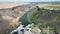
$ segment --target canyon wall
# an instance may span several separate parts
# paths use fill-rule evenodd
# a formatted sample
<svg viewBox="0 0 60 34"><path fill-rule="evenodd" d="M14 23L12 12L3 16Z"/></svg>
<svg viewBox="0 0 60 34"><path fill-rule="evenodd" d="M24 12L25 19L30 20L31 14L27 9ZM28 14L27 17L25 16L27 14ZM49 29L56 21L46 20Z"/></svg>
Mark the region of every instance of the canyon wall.
<svg viewBox="0 0 60 34"><path fill-rule="evenodd" d="M24 15L27 11L35 6L36 5L32 4L28 3L30 4L23 5L25 4L16 6L15 7L7 8L0 9L0 34L6 34L10 32L19 26L19 21L20 17Z"/></svg>

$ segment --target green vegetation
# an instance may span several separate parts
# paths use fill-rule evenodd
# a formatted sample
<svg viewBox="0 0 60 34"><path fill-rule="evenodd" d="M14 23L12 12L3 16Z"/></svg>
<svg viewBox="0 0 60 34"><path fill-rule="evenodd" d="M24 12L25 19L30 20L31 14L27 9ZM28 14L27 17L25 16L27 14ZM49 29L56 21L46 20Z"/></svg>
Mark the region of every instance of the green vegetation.
<svg viewBox="0 0 60 34"><path fill-rule="evenodd" d="M44 16L48 14L50 15L51 14L49 13L45 10L39 11L38 12L37 8L35 8L29 11L21 17L20 21L22 21L22 24L26 25L30 23L33 23L35 25L33 26L38 26L41 30L48 29L49 26L50 28L53 32L54 32L56 28L55 27L53 24L47 21L48 22L45 22L41 20L40 21L40 16ZM53 14L53 15L52 14L53 13L51 13L52 16L55 16L54 17L56 23L56 21L60 21L60 16L57 16ZM48 17L48 16L47 15L47 17Z"/></svg>
<svg viewBox="0 0 60 34"><path fill-rule="evenodd" d="M39 17L40 16L47 14L49 13L45 11L38 11L36 7L35 9L31 10L31 12L29 12L27 16L28 20L30 23L34 23L35 25L39 23L40 22Z"/></svg>
<svg viewBox="0 0 60 34"><path fill-rule="evenodd" d="M57 9L55 8L60 9L60 6L46 6L49 8L54 8Z"/></svg>
<svg viewBox="0 0 60 34"><path fill-rule="evenodd" d="M30 23L34 23L34 26L38 26L42 31L42 34L43 34L43 30L46 29L48 29L49 26L51 30L53 33L54 31L55 26L53 24L44 22L41 20L40 21L40 16L45 15L49 14L48 13L48 12L44 10L42 11L38 11L37 8L32 9L34 10L30 10L32 11L28 13L27 16L28 20Z"/></svg>
<svg viewBox="0 0 60 34"><path fill-rule="evenodd" d="M27 16L29 22L32 23L34 20L30 18L33 18L35 17L35 21L36 19L37 20L35 16L36 13L37 15L38 12L36 7L35 9L31 10L31 11ZM33 17L33 16L34 16L34 17Z"/></svg>
<svg viewBox="0 0 60 34"><path fill-rule="evenodd" d="M55 16L55 21L60 21L60 16Z"/></svg>

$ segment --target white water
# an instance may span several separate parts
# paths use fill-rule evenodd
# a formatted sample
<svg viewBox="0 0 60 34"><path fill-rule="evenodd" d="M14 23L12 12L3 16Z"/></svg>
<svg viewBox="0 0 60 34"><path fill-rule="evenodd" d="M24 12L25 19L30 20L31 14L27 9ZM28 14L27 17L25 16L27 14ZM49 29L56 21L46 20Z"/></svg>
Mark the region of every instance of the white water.
<svg viewBox="0 0 60 34"><path fill-rule="evenodd" d="M19 34L21 34L23 33L19 30L24 29L24 34L29 34L31 29L33 28L28 28L33 26L33 24L30 24L28 25L24 28L23 26L25 25L20 25L17 29L13 30L10 34L11 34L18 31ZM29 29L29 31L26 30Z"/></svg>

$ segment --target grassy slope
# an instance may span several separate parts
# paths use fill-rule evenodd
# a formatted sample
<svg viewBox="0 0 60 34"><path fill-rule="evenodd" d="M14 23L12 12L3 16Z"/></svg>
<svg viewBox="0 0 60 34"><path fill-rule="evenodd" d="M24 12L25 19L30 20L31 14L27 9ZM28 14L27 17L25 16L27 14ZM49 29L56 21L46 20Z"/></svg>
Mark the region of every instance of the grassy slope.
<svg viewBox="0 0 60 34"><path fill-rule="evenodd" d="M36 7L35 9L31 10L32 11L28 14L27 15L28 21L30 22L32 21L30 21L31 17L34 17L32 16L38 12Z"/></svg>
<svg viewBox="0 0 60 34"><path fill-rule="evenodd" d="M49 8L55 8L56 10L56 8L60 9L60 6L46 6Z"/></svg>
<svg viewBox="0 0 60 34"><path fill-rule="evenodd" d="M47 11L41 12L42 11L37 11L37 8L36 8L32 10L28 13L27 17L29 22L32 23L36 24L41 23L45 23L42 21L40 21L39 16L45 15L49 13ZM56 16L54 17L56 21L60 21L60 17L59 19L60 16ZM53 15L52 14L52 16L53 16Z"/></svg>
<svg viewBox="0 0 60 34"><path fill-rule="evenodd" d="M38 11L36 7L35 9L31 10L31 12L29 12L27 16L28 20L30 23L34 23L35 27L36 25L41 29L45 29L46 28L47 30L47 27L51 27L54 32L54 26L52 24L48 23L48 24L44 22L39 20L39 16L45 15L49 13L45 11L43 12Z"/></svg>

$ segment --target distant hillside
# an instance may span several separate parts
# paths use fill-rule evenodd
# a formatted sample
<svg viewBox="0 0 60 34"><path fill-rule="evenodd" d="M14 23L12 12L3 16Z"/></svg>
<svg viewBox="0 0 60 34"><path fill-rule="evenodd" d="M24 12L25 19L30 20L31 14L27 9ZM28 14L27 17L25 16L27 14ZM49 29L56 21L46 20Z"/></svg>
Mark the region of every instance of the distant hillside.
<svg viewBox="0 0 60 34"><path fill-rule="evenodd" d="M60 2L37 2L39 5L39 3L42 4L60 4Z"/></svg>
<svg viewBox="0 0 60 34"><path fill-rule="evenodd" d="M0 9L7 8L11 8L15 6L21 5L25 5L30 3L24 2L0 2Z"/></svg>

